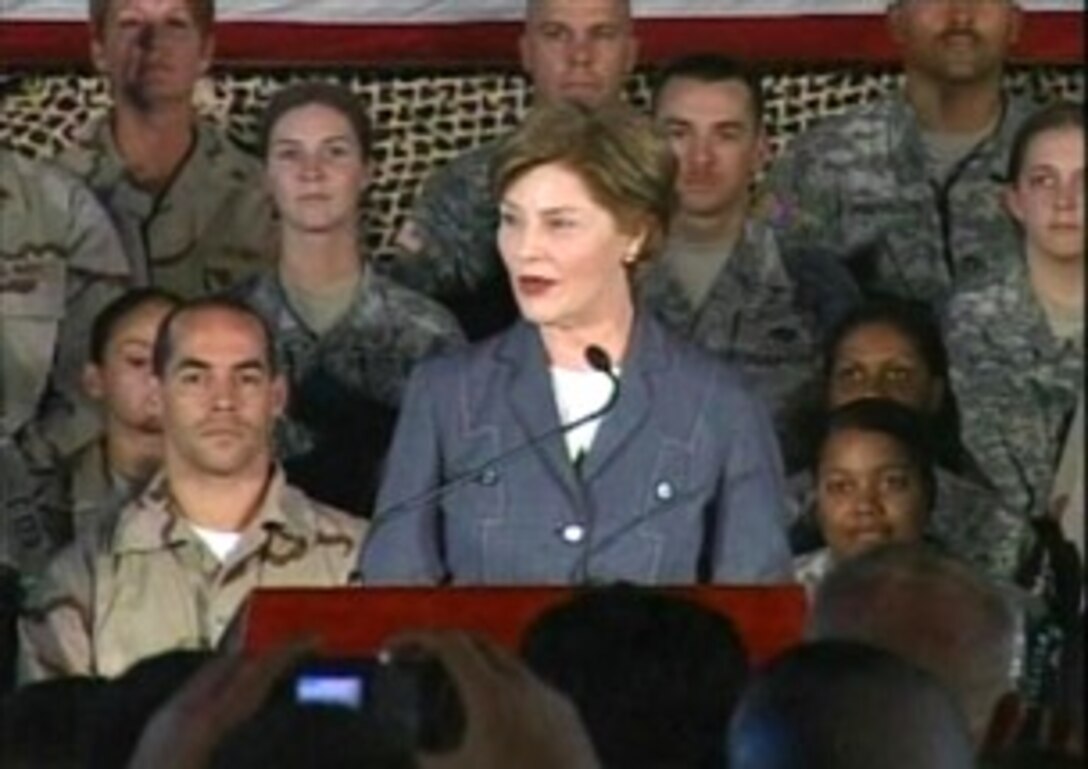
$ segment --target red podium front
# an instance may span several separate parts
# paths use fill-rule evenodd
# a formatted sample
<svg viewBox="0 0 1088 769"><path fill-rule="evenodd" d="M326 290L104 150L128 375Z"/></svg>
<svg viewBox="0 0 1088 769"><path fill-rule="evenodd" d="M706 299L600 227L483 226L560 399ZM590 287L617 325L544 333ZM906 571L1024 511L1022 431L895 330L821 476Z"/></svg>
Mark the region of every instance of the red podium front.
<svg viewBox="0 0 1088 769"><path fill-rule="evenodd" d="M516 650L524 629L545 609L572 596L575 589L563 587L369 588L260 589L250 598L244 619L244 646L255 652L302 632L314 632L320 639L320 653L335 656L355 656L376 653L390 636L409 629L459 629L478 633ZM664 592L682 595L731 618L745 642L754 662L762 662L800 640L807 606L803 589L796 586L768 587L718 587L658 588Z"/></svg>

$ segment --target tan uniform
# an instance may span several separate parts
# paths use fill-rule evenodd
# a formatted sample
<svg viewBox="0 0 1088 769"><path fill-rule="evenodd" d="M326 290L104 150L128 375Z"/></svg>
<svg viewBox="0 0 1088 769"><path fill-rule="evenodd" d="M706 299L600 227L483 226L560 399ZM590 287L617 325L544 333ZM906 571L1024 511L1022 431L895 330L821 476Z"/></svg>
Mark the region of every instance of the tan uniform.
<svg viewBox="0 0 1088 769"><path fill-rule="evenodd" d="M138 284L161 286L187 299L224 289L272 264L275 252L276 234L271 201L264 190L259 162L236 147L210 123L197 124L195 146L169 186L160 193L149 192L133 183L114 142L108 117L98 123L60 157L60 161L85 179L114 218Z"/></svg>
<svg viewBox="0 0 1088 769"><path fill-rule="evenodd" d="M258 513L222 564L175 509L164 474L156 477L136 499L122 509L115 523L100 528L94 537L77 541L54 560L29 596L20 627L20 677L27 680L77 674L116 676L140 659L176 648L203 649L214 647L252 589L269 586L323 587L347 584L355 565L365 523L314 502L285 482L282 471L276 470Z"/></svg>
<svg viewBox="0 0 1088 769"><path fill-rule="evenodd" d="M42 512L42 480L53 472L56 457L80 446L98 429L97 418L81 396L80 375L89 350L89 330L97 313L127 288L129 267L107 214L80 180L53 166L0 149L0 561L28 570L41 563L66 536Z"/></svg>

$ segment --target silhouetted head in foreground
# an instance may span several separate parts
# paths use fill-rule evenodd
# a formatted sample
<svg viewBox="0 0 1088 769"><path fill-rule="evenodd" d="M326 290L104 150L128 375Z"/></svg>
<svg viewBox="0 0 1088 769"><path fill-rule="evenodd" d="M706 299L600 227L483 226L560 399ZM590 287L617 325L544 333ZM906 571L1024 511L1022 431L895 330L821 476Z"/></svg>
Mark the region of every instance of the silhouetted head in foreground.
<svg viewBox="0 0 1088 769"><path fill-rule="evenodd" d="M802 645L777 658L755 678L738 704L729 731L729 769L969 769L974 765L973 748L964 718L951 697L930 676L888 652L853 642L831 641Z"/></svg>

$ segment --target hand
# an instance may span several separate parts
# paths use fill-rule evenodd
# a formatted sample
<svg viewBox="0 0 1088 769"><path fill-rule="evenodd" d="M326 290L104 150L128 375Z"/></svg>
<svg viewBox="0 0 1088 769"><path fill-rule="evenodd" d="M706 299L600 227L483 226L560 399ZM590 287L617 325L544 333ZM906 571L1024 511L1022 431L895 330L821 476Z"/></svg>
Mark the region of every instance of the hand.
<svg viewBox="0 0 1088 769"><path fill-rule="evenodd" d="M421 651L437 657L448 671L459 692L465 713L466 729L460 744L452 751L441 753L419 753L419 769L593 769L600 768L589 739L574 707L566 698L539 680L514 656L489 641L460 632L410 633L392 643L392 650Z"/></svg>
<svg viewBox="0 0 1088 769"><path fill-rule="evenodd" d="M145 729L129 764L129 769L203 769L216 747L224 736L256 713L281 675L313 649L309 641L294 641L249 658L236 654L226 654L210 660L195 674L153 715Z"/></svg>

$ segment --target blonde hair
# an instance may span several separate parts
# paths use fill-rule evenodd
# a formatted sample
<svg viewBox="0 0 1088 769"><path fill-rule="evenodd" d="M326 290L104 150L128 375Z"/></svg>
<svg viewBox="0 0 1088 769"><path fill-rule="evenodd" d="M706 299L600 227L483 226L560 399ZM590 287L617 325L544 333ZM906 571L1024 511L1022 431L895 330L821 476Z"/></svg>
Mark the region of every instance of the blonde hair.
<svg viewBox="0 0 1088 769"><path fill-rule="evenodd" d="M492 185L496 198L501 198L507 188L526 173L543 165L558 164L575 173L586 186L593 200L611 213L622 230L631 234L643 232L645 236L634 262L642 262L654 256L662 246L673 208L676 161L667 143L648 118L623 104L608 104L596 107L567 102L538 106L500 148L493 168Z"/></svg>

